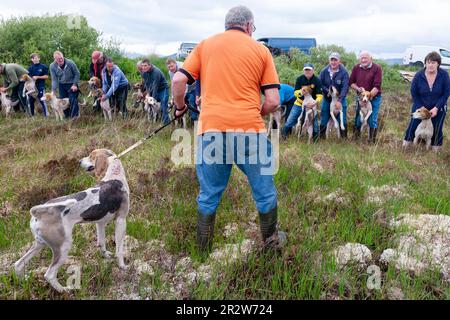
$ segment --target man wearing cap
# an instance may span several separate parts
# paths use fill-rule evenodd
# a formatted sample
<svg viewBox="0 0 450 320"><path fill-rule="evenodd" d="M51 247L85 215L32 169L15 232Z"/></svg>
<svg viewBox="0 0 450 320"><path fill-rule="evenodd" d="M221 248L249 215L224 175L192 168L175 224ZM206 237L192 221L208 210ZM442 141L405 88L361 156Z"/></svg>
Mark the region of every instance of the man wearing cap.
<svg viewBox="0 0 450 320"><path fill-rule="evenodd" d="M4 87L0 88L0 92L6 93L10 88L12 91L11 96L12 102L19 100L22 110L26 112L27 101L25 96L23 96L23 92L24 82L20 80L23 75L28 73L28 71L20 65L11 63L12 64L7 64L3 63L5 64L0 64L0 73L3 77L3 83ZM15 107L15 111L19 111L19 106Z"/></svg>
<svg viewBox="0 0 450 320"><path fill-rule="evenodd" d="M294 95L297 98L285 125L282 130L282 136L285 138L290 134L291 130L297 123L298 119L301 115L304 108L311 109L318 106L321 102L323 98L322 87L320 80L314 73L314 66L310 63L306 63L303 68L304 74L297 78L296 82ZM304 99L301 88L305 86L310 86L312 90L311 96L316 101L308 105L303 106L303 101ZM319 130L317 115L314 120L314 132L313 137L314 141L317 141Z"/></svg>
<svg viewBox="0 0 450 320"><path fill-rule="evenodd" d="M89 78L96 77L99 79L101 84L103 81L102 76L102 72L105 66L106 57L104 56L103 52L99 51L94 51L91 56L91 62L89 72ZM98 112L101 111L100 102L100 100L97 100L97 102L94 108L94 110Z"/></svg>
<svg viewBox="0 0 450 320"><path fill-rule="evenodd" d="M349 90L349 75L347 70L341 63L340 53L334 52L329 57L329 65L322 70L319 77L321 81L323 93L325 98L323 99L321 109L320 136L321 139L326 139L326 132L327 126L330 116L331 90L333 86L336 88L339 93L339 97L336 104L336 108L343 111L343 120L345 129L341 131L341 138L347 138L347 106L348 106L346 97ZM336 119L340 122L340 117Z"/></svg>
<svg viewBox="0 0 450 320"><path fill-rule="evenodd" d="M382 99L381 91L382 93L382 69L380 65L374 63L371 54L365 50L360 53L360 63L353 68L350 78L350 86L356 91L358 95L364 90L369 91L371 95L372 113L368 121L369 127L369 142L374 143L376 138L378 125L378 114ZM356 114L354 130L354 139L359 139L360 137L361 120L359 114L359 103L357 98L356 105Z"/></svg>

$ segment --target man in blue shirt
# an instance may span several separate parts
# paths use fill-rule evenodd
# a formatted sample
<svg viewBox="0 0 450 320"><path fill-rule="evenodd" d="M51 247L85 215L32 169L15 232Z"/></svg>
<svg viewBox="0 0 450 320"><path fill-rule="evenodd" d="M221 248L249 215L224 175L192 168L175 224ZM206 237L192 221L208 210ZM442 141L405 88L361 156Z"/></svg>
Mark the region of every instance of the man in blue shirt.
<svg viewBox="0 0 450 320"><path fill-rule="evenodd" d="M340 132L342 138L347 138L347 109L348 105L346 97L349 91L349 75L347 70L341 63L340 53L334 52L329 55L329 65L322 70L319 77L321 81L324 98L322 102L321 111L320 134L320 139L326 139L326 131L328 122L330 117L330 106L332 99L330 93L331 88L335 87L339 93L339 97L335 107L338 109L343 111L343 124L345 129ZM339 123L340 118L337 118Z"/></svg>
<svg viewBox="0 0 450 320"><path fill-rule="evenodd" d="M149 59L144 59L141 65L143 72L144 83L147 94L151 96L161 103L162 115L163 124L166 124L170 122L168 111L169 87L166 79L164 75L160 69L150 63Z"/></svg>
<svg viewBox="0 0 450 320"><path fill-rule="evenodd" d="M286 107L285 122L288 118L296 99L294 92L295 91L293 87L287 84L282 84L281 83L279 92L280 98L280 105L285 105Z"/></svg>
<svg viewBox="0 0 450 320"><path fill-rule="evenodd" d="M41 100L45 92L45 81L49 78L48 74L50 69L45 65L40 62L40 57L37 53L33 53L30 57L33 64L28 68L29 76L35 80L35 82L38 93L37 99L41 104L43 109L44 117L48 117L48 111L47 107L46 102ZM34 111L35 100L31 95L28 98L29 107L30 107L31 116L34 116L35 112Z"/></svg>
<svg viewBox="0 0 450 320"><path fill-rule="evenodd" d="M117 65L116 66L111 58L107 58L105 61L105 67L102 72L102 89L104 94L101 99L103 101L110 100L110 104L113 108L117 108L122 114L123 119L126 119L128 115L126 104L128 92L128 80L124 74Z"/></svg>

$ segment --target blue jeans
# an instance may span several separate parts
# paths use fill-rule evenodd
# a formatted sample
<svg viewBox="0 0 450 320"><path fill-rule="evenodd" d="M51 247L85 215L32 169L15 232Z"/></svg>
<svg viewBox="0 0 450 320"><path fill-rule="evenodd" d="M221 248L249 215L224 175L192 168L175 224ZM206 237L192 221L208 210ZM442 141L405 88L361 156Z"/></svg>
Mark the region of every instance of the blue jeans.
<svg viewBox="0 0 450 320"><path fill-rule="evenodd" d="M298 119L302 114L303 107L293 104L295 105L292 108L288 118L282 130L282 135L287 137L290 133L292 128L297 124L298 120ZM317 134L319 131L318 116L317 118L317 114L314 118L314 134ZM302 123L304 120L303 118Z"/></svg>
<svg viewBox="0 0 450 320"><path fill-rule="evenodd" d="M48 117L48 111L47 107L46 102L41 100L42 96L43 97L45 90L45 88L41 88L43 89L38 89L38 94L37 99L43 107L44 117ZM28 96L28 103L31 116L34 116L35 114L34 106L35 104L35 100L32 96Z"/></svg>
<svg viewBox="0 0 450 320"><path fill-rule="evenodd" d="M69 98L70 108L64 110L65 118L75 118L79 116L79 106L78 101L79 89L75 92L72 91L71 88L73 84L59 84L59 97L60 99Z"/></svg>
<svg viewBox="0 0 450 320"><path fill-rule="evenodd" d="M168 113L168 104L169 94L169 90L170 89L166 88L157 93L156 97L157 101L161 103L162 117L163 124L166 124L170 122L169 116Z"/></svg>
<svg viewBox="0 0 450 320"><path fill-rule="evenodd" d="M372 108L372 113L368 120L368 123L369 127L373 129L378 128L378 115L380 107L382 101L382 97L381 94L371 100ZM356 108L355 125L357 128L361 128L362 124L359 113L360 111L359 105L359 101L357 98L356 103Z"/></svg>
<svg viewBox="0 0 450 320"><path fill-rule="evenodd" d="M432 139L431 146L443 146L443 127L447 111L447 105L442 112L440 109L436 116L437 117L432 118L432 122L434 130L434 133ZM414 119L412 118L406 131L404 140L409 141L414 140L415 136L415 132L418 126L422 120L418 119ZM414 113L418 108L413 108L411 113ZM433 108L427 108L430 110Z"/></svg>
<svg viewBox="0 0 450 320"><path fill-rule="evenodd" d="M200 187L200 192L197 199L198 207L198 212L205 215L211 215L215 213L228 182L234 162L242 172L246 175L252 190L252 194L258 210L262 214L268 213L277 206L277 195L273 175L274 171L271 167L273 164L272 146L265 133L206 133L197 137L198 146L197 153L196 169ZM240 143L237 141L245 141L245 143ZM267 164L270 160L271 164Z"/></svg>
<svg viewBox="0 0 450 320"><path fill-rule="evenodd" d="M328 102L325 98L322 103L321 110L321 120L320 125L323 126L327 126L329 120L331 116L330 113L330 106L331 102ZM344 126L347 127L347 111L348 107L347 100L346 98L342 103L343 117ZM340 117L337 117L338 122L340 125Z"/></svg>
<svg viewBox="0 0 450 320"><path fill-rule="evenodd" d="M189 105L195 108L197 108L196 101L196 95L195 90L191 90L193 91L186 93L186 95ZM193 122L198 120L199 114L189 110L190 114L190 117L192 121Z"/></svg>

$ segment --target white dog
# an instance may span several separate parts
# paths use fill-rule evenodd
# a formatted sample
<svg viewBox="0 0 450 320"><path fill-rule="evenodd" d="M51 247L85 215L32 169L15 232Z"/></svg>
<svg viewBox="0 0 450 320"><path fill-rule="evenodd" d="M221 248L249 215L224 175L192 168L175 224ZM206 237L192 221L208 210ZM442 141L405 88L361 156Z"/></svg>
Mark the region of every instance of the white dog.
<svg viewBox="0 0 450 320"><path fill-rule="evenodd" d="M54 111L57 120L59 120L63 121L64 119L64 111L68 109L70 106L69 98L67 98L61 99L57 98L55 94L51 92L52 93L45 93L41 100L47 103L47 106L50 105Z"/></svg>
<svg viewBox="0 0 450 320"><path fill-rule="evenodd" d="M144 102L145 103L144 108L144 109L147 113L148 117L148 120L154 123L156 123L159 117L161 108L160 103L158 103L156 99L148 95L146 95Z"/></svg>
<svg viewBox="0 0 450 320"><path fill-rule="evenodd" d="M116 250L116 255L120 269L125 269L123 247L126 230L126 217L128 213L130 204L130 191L121 162L112 151L104 149L91 151L90 156L81 160L81 166L90 172L94 172L97 177L102 179L98 185L78 193L50 200L44 204L33 207L30 211L32 217L30 223L31 230L35 238L33 245L23 257L15 263L16 276L23 277L25 273L25 268L29 261L35 256L47 245L51 248L53 255L53 260L44 277L54 289L61 293L68 290L60 285L57 278L58 269L63 265L67 258L72 245L72 230L76 224L94 222L97 226L97 244L105 258L109 258L113 255L106 250L105 231L106 225L115 218L116 222L115 236Z"/></svg>
<svg viewBox="0 0 450 320"><path fill-rule="evenodd" d="M336 130L338 138L342 137L341 136L340 130L345 130L344 124L343 113L342 107L341 109L337 109L336 106L337 103L339 98L339 93L337 89L333 86L332 85L330 92L330 93L332 100L330 104L330 118L327 125L327 129L326 134L327 138L328 138L334 127ZM336 117L339 117L340 121L340 125L339 126L339 122Z"/></svg>

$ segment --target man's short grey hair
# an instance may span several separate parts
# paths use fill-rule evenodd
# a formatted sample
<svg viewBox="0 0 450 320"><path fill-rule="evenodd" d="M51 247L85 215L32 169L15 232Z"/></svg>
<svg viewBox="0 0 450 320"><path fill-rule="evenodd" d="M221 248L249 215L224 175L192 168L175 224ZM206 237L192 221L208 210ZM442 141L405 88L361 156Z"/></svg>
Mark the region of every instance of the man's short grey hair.
<svg viewBox="0 0 450 320"><path fill-rule="evenodd" d="M359 53L359 58L360 58L364 55L366 55L370 57L371 58L372 58L372 54L368 51L366 50L364 50Z"/></svg>
<svg viewBox="0 0 450 320"><path fill-rule="evenodd" d="M53 57L57 55L58 56L62 56L60 57L64 58L64 56L62 52L60 51L56 51L53 53Z"/></svg>
<svg viewBox="0 0 450 320"><path fill-rule="evenodd" d="M228 12L225 19L225 29L229 28L233 26L240 26L245 27L245 25L249 22L253 21L254 19L252 12L245 6L237 6L232 8L228 11Z"/></svg>

